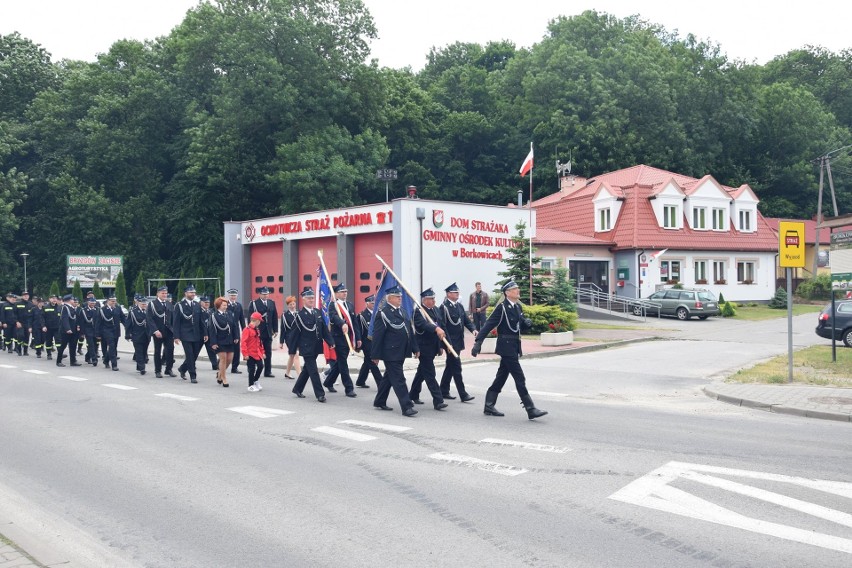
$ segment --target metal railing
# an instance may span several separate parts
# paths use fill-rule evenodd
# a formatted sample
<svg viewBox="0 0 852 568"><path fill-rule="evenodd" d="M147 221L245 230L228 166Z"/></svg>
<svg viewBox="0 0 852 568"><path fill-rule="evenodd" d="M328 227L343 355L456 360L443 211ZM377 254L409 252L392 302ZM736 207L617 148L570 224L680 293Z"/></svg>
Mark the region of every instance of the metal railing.
<svg viewBox="0 0 852 568"><path fill-rule="evenodd" d="M575 287L577 305L589 306L616 315L627 315L646 319L649 312L659 317L659 303L641 299L633 299L612 295L593 283L580 284Z"/></svg>

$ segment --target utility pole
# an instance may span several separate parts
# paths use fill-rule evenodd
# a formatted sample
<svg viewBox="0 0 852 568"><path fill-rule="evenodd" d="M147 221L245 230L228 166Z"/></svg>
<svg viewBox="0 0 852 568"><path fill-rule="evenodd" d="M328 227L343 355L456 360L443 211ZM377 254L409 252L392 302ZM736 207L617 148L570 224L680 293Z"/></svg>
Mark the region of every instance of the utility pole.
<svg viewBox="0 0 852 568"><path fill-rule="evenodd" d="M848 145L829 152L813 161L819 163L820 173L818 195L818 202L816 218L815 242L814 247L813 276L817 276L818 266L818 259L820 247L820 233L823 220L822 206L824 186L824 178L827 173L832 200L833 210L835 217L839 215L830 164L831 157L849 148L852 148L852 145Z"/></svg>

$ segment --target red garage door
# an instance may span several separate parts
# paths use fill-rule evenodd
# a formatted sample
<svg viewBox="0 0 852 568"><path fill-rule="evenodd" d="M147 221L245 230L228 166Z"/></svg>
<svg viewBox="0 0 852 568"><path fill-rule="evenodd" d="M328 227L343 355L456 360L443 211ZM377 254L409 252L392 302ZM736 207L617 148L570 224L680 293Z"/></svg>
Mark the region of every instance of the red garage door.
<svg viewBox="0 0 852 568"><path fill-rule="evenodd" d="M241 291L242 301L246 304L258 296L258 292L261 287L266 286L273 290L269 297L274 300L280 313L283 304L284 292L282 288L283 282L283 246L279 243L265 243L261 244L251 245L250 258L252 290Z"/></svg>
<svg viewBox="0 0 852 568"><path fill-rule="evenodd" d="M319 262L317 251L321 249L326 267L329 272L332 287L337 283L337 254L336 250L337 242L335 237L324 237L326 238L305 239L298 241L299 253L299 268L298 272L299 292L306 286L311 286L316 293L317 269Z"/></svg>
<svg viewBox="0 0 852 568"><path fill-rule="evenodd" d="M350 291L349 298L355 305L356 311L361 311L365 308L364 299L367 295L374 294L380 282L383 267L374 255L378 254L393 268L393 241L392 232L379 232L354 236L354 253L355 291ZM411 290L416 294L418 291Z"/></svg>

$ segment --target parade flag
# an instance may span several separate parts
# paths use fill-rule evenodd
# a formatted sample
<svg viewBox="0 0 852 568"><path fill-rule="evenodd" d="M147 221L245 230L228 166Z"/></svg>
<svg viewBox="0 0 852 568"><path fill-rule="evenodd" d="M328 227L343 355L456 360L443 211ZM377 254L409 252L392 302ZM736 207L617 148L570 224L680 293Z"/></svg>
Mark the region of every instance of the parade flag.
<svg viewBox="0 0 852 568"><path fill-rule="evenodd" d="M523 177L530 172L533 166L533 161L534 157L533 146L531 142L529 153L523 163L519 171L521 177Z"/></svg>
<svg viewBox="0 0 852 568"><path fill-rule="evenodd" d="M333 298L333 296L328 276L323 269L323 265L321 263L317 269L317 274L318 280L316 298L316 308L321 310L325 324L329 326L329 305Z"/></svg>
<svg viewBox="0 0 852 568"><path fill-rule="evenodd" d="M387 291L391 288L399 286L399 284L394 276L384 269L382 274L382 278L375 299L375 307L370 322L368 330L368 337L372 337L374 328L375 319L379 311L384 305ZM414 309L414 305L412 300L407 294L403 294L401 307L404 309L409 319L411 319Z"/></svg>

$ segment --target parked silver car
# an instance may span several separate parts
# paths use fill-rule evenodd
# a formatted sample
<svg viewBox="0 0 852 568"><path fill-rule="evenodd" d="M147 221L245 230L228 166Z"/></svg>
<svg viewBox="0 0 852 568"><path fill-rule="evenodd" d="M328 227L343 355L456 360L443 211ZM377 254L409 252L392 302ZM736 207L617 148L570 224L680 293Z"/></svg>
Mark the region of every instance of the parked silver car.
<svg viewBox="0 0 852 568"><path fill-rule="evenodd" d="M706 319L710 316L720 316L720 308L716 297L710 291L699 289L676 289L672 288L656 292L647 298L643 304L634 306L633 311L635 315L643 316L643 310L649 315L674 316L681 320L687 320L694 316L702 320Z"/></svg>

